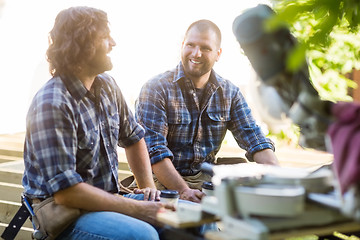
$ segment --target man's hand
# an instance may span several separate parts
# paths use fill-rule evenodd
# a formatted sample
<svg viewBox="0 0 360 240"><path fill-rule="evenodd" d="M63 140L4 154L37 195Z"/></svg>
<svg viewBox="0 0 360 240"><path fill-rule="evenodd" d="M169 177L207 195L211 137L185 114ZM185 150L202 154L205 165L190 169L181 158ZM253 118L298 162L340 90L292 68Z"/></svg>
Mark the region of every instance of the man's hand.
<svg viewBox="0 0 360 240"><path fill-rule="evenodd" d="M278 159L277 158L273 151L270 149L266 149L259 151L254 154L253 157L254 161L261 164L278 165L279 165Z"/></svg>
<svg viewBox="0 0 360 240"><path fill-rule="evenodd" d="M147 222L154 225L161 225L157 222L156 217L158 212L163 211L166 209L171 209L169 210L175 211L175 209L174 205L157 202L151 202L137 201L138 206L136 208L136 212L132 216L139 219Z"/></svg>
<svg viewBox="0 0 360 240"><path fill-rule="evenodd" d="M180 199L188 200L190 201L199 203L204 195L206 195L199 190L195 189L190 189L187 184L182 177L177 171L169 158L165 158L165 159L152 165L153 171L161 184L163 184L167 189L176 190L180 193Z"/></svg>
<svg viewBox="0 0 360 240"><path fill-rule="evenodd" d="M144 201L160 201L160 193L162 193L158 190L153 188L150 188L146 187L148 188L139 189L137 188L132 191L136 194L144 194Z"/></svg>
<svg viewBox="0 0 360 240"><path fill-rule="evenodd" d="M199 190L197 189L192 189L188 188L181 192L180 193L180 199L186 200L198 203L200 203L203 196L205 196L205 194Z"/></svg>

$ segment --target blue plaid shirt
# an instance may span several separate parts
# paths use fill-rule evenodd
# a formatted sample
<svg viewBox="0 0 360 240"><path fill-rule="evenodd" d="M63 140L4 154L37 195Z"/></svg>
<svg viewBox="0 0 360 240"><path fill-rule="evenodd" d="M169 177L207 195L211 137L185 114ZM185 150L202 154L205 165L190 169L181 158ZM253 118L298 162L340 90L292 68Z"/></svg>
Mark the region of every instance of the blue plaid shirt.
<svg viewBox="0 0 360 240"><path fill-rule="evenodd" d="M229 81L224 79L213 71L200 102L192 81L186 78L181 63L176 68L159 75L149 81L143 86L136 105L136 119L146 130L145 139L150 155L151 163L154 164L166 158L170 158L178 172L182 175L193 175L199 172L200 164L205 161L211 163L215 161L215 156L219 150L227 130L231 131L239 146L247 151L246 155L250 160L255 152L265 149L275 149L271 140L266 138L252 116L251 111L239 89Z"/></svg>
<svg viewBox="0 0 360 240"><path fill-rule="evenodd" d="M49 80L41 90L35 95L27 116L27 126L24 152L25 170L23 178L23 185L27 196L39 198L45 198L51 196L56 192L81 182L85 182L109 192L119 192L118 177L118 168L117 145L124 147L134 144L144 137L144 130L135 120L125 101L121 92L114 80L106 74L97 75L92 87L92 91L88 91L79 79L75 79L55 77Z"/></svg>

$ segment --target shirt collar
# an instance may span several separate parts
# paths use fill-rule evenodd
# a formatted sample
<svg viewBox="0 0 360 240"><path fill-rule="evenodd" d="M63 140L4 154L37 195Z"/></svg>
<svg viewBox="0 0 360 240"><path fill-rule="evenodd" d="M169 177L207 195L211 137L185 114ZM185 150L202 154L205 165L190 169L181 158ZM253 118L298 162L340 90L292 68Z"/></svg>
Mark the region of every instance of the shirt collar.
<svg viewBox="0 0 360 240"><path fill-rule="evenodd" d="M61 79L68 90L73 97L78 101L82 99L86 94L89 94L89 92L83 84L79 79L75 77L61 76ZM92 88L98 89L97 88L101 87L101 81L99 77L97 76L94 81Z"/></svg>
<svg viewBox="0 0 360 240"><path fill-rule="evenodd" d="M183 67L182 62L180 62L177 66L175 70L174 80L173 81L174 83L178 81L183 78L186 78Z"/></svg>

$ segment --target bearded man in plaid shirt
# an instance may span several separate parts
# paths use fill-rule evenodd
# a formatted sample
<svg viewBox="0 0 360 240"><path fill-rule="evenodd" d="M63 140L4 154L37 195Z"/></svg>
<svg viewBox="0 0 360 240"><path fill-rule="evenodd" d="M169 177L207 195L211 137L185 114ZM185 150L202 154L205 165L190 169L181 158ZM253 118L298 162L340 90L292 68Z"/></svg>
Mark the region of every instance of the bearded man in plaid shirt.
<svg viewBox="0 0 360 240"><path fill-rule="evenodd" d="M148 81L142 88L136 104L136 119L146 130L145 139L150 155L154 179L158 189L173 189L179 191L181 199L199 202L204 195L200 190L203 182L211 180L211 176L201 172L200 167L203 162L214 163L216 155L228 129L231 131L239 146L246 151L247 159L258 163L278 165L278 161L274 153L274 145L270 139L266 138L260 128L256 123L246 102L238 87L220 76L212 69L215 63L220 57L222 51L221 46L221 33L218 27L212 22L208 20L200 20L190 25L185 35L181 51L181 61L175 69L161 74Z"/></svg>

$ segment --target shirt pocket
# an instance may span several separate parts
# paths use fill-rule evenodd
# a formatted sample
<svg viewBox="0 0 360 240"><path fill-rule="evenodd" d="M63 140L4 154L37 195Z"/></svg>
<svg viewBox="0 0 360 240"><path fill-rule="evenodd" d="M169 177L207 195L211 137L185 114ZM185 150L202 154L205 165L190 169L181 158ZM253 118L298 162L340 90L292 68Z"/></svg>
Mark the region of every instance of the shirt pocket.
<svg viewBox="0 0 360 240"><path fill-rule="evenodd" d="M94 128L94 129L89 130L85 133L87 134L82 134L79 138L78 148L81 150L91 150L95 148L95 147L98 143L98 130Z"/></svg>
<svg viewBox="0 0 360 240"><path fill-rule="evenodd" d="M189 112L186 108L182 108L178 110L177 110L172 113L169 113L168 118L168 135L167 137L169 145L177 148L181 148L184 145L191 143L191 141L193 134L192 118Z"/></svg>
<svg viewBox="0 0 360 240"><path fill-rule="evenodd" d="M220 144L227 131L227 125L230 120L231 120L230 113L224 112L226 111L223 111L219 112L206 112L207 117L205 125L206 125L206 130L210 138L211 135L211 141L215 142L219 142L216 144Z"/></svg>
<svg viewBox="0 0 360 240"><path fill-rule="evenodd" d="M77 152L76 157L82 161L77 161L77 167L78 169L85 168L93 168L96 164L93 157L95 154L99 149L99 142L100 144L99 134L98 130L94 128L94 129L89 130L85 133L87 134L82 134L78 137L79 139Z"/></svg>

